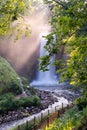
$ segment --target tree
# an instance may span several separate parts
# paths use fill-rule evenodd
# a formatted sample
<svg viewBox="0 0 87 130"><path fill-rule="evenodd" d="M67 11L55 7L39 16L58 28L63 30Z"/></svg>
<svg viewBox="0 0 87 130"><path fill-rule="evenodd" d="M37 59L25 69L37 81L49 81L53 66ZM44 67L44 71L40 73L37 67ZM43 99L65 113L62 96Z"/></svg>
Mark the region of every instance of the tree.
<svg viewBox="0 0 87 130"><path fill-rule="evenodd" d="M17 21L20 16L22 18L25 13L26 9L28 9L29 5L29 0L0 0L0 36L4 36L10 33L10 29L12 28L12 22Z"/></svg>
<svg viewBox="0 0 87 130"><path fill-rule="evenodd" d="M83 88L83 92L85 92L87 85L87 0L66 0L68 1L62 0L48 0L50 1L45 0L46 4L47 2L49 6L51 11L51 18L50 22L52 29L52 33L47 36L48 41L45 47L49 53L48 57L49 57L58 51L60 51L60 47L63 46L64 46L65 50L65 52L68 56L67 55L68 59L65 59L61 60L61 66L64 65L56 72L60 73L61 71L61 79L62 81L69 80L71 85L79 86ZM46 65L44 65L44 59L47 60L45 59L47 58L42 58L41 69L45 69L44 68ZM53 41L53 35L55 35L56 39L55 43L52 47ZM47 49L49 48L50 45L51 47L51 49ZM47 65L48 61L47 63L45 62Z"/></svg>

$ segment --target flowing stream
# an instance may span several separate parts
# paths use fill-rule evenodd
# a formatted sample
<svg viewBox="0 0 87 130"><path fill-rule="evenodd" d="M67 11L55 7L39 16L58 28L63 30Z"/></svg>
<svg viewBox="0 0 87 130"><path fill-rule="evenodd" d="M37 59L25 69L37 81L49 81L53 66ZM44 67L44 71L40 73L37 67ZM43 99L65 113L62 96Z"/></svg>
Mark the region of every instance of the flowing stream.
<svg viewBox="0 0 87 130"><path fill-rule="evenodd" d="M61 99L60 97L58 98L59 102L56 102L52 105L47 108L47 109L43 110L40 112L31 116L18 120L13 121L11 122L5 123L1 125L0 126L0 130L10 130L14 128L15 126L22 125L24 122L25 124L27 120L28 121L34 120L34 117L36 117L36 119L40 119L41 118L41 114L42 112L44 116L48 115L48 109L51 114L52 113L55 112L55 106L57 111L58 110L62 108L62 102L64 105L64 107L66 107L68 103L68 101L64 98L62 97Z"/></svg>
<svg viewBox="0 0 87 130"><path fill-rule="evenodd" d="M47 115L48 109L49 109L50 109L50 113L51 113L55 110L55 106L57 106L57 110L61 108L62 102L64 105L65 106L69 103L71 102L68 102L67 97L66 99L63 95L66 95L64 96L68 95L70 96L71 94L74 95L74 92L73 94L69 91L66 89L66 83L59 84L57 80L55 70L56 72L55 66L51 66L51 65L53 62L55 58L54 55L50 60L50 65L48 67L49 71L44 72L39 70L38 69L37 76L36 80L32 81L33 82L29 85L39 88L38 89L46 90L47 92L47 90L53 92L57 95L56 97L58 98L58 102L56 102L49 108L49 106L48 107L48 108L42 111L39 113L33 115L29 117L24 118L20 120L13 121L8 123L3 123L5 124L0 125L0 130L9 130L14 127L18 125L20 125L26 122L26 121L30 121L30 120L34 119L34 116L37 116L35 117L40 118L42 112L43 112L44 116ZM46 39L42 38L41 42L40 51L40 57L41 57L47 54L47 51L44 49L44 45L46 44ZM22 82L20 78L17 79L20 81L20 85L22 90L22 93L24 93L26 97L26 94L24 90ZM63 93L64 91L64 94Z"/></svg>
<svg viewBox="0 0 87 130"><path fill-rule="evenodd" d="M19 79L20 85L22 92L23 97L27 97L27 95L24 89L22 81L20 77L17 77L18 81Z"/></svg>

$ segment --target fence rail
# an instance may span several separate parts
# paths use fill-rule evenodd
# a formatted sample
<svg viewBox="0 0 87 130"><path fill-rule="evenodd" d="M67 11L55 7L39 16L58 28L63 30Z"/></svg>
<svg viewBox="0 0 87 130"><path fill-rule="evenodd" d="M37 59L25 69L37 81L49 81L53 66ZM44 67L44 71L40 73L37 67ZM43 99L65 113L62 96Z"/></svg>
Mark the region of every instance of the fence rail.
<svg viewBox="0 0 87 130"><path fill-rule="evenodd" d="M41 112L41 114L40 115L36 117L35 115L33 119L34 120L28 121L25 122L27 123L17 126L16 129L13 130L38 130L43 128L43 130L46 128L47 125L49 128L50 123L51 125L55 119L58 118L63 114L64 114L64 113L66 110L71 108L72 106L72 104L68 104L67 106L64 106L63 102L62 105L61 109L57 109L59 108L59 106L55 106L54 110L52 113L51 109L49 109L45 112Z"/></svg>

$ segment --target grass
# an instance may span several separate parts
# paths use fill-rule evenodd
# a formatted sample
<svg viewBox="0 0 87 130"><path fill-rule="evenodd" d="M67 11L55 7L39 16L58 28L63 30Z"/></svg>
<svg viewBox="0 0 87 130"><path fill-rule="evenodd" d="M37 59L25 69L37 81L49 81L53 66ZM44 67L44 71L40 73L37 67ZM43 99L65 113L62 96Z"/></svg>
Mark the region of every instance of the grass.
<svg viewBox="0 0 87 130"><path fill-rule="evenodd" d="M20 86L20 84L17 78L18 76L14 69L12 67L4 58L0 57L0 95L11 92L16 95L21 93L22 92Z"/></svg>
<svg viewBox="0 0 87 130"><path fill-rule="evenodd" d="M69 110L67 110L63 116L58 119L55 120L53 124L51 124L49 128L48 126L45 130L74 130L72 129L77 130L82 130L83 127L86 126L87 122L87 105L83 110L79 110L76 104L74 107Z"/></svg>

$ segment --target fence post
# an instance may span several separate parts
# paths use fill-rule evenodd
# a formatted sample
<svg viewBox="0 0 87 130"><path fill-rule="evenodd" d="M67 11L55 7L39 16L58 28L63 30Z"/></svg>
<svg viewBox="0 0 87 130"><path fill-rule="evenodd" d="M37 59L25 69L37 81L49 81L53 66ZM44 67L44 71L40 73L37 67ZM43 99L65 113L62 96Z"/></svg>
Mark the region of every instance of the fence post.
<svg viewBox="0 0 87 130"><path fill-rule="evenodd" d="M41 122L43 119L43 113L41 111Z"/></svg>
<svg viewBox="0 0 87 130"><path fill-rule="evenodd" d="M20 124L18 127L18 130L22 130L20 128Z"/></svg>
<svg viewBox="0 0 87 130"><path fill-rule="evenodd" d="M55 107L55 113L56 111L56 105Z"/></svg>
<svg viewBox="0 0 87 130"><path fill-rule="evenodd" d="M34 115L34 130L36 130L36 117Z"/></svg>
<svg viewBox="0 0 87 130"><path fill-rule="evenodd" d="M48 117L49 115L49 108L48 110Z"/></svg>
<svg viewBox="0 0 87 130"><path fill-rule="evenodd" d="M48 108L48 112L47 123L48 128L49 126L49 110Z"/></svg>
<svg viewBox="0 0 87 130"><path fill-rule="evenodd" d="M69 109L69 104L67 104L67 109Z"/></svg>
<svg viewBox="0 0 87 130"><path fill-rule="evenodd" d="M26 130L28 130L28 121L26 121Z"/></svg>
<svg viewBox="0 0 87 130"><path fill-rule="evenodd" d="M59 119L60 115L60 110L58 110L57 116Z"/></svg>
<svg viewBox="0 0 87 130"><path fill-rule="evenodd" d="M63 112L63 107L64 107L62 102L62 114Z"/></svg>

